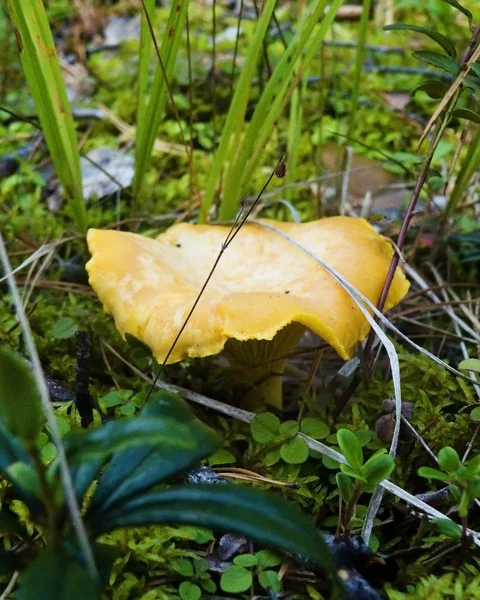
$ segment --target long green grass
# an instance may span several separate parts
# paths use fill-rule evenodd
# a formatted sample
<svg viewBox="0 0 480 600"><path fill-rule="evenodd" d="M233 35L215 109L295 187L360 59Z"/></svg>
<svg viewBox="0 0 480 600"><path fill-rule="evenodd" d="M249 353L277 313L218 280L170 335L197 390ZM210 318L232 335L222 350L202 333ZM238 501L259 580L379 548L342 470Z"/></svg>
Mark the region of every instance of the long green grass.
<svg viewBox="0 0 480 600"><path fill-rule="evenodd" d="M142 33L139 58L138 116L135 146L135 161L134 196L137 202L141 203L145 188L145 175L150 164L153 148L160 124L163 118L173 76L176 59L181 45L186 24L189 0L172 0L170 11L159 53L158 61L153 82L149 90L147 84L147 77L151 51L151 43L145 40L151 33L145 13L145 8L149 15L153 12L151 0L143 4Z"/></svg>
<svg viewBox="0 0 480 600"><path fill-rule="evenodd" d="M66 196L71 203L78 230L83 233L87 228L87 216L83 196L79 152L74 121L67 97L53 38L44 5L41 0L7 0L12 22L16 30L22 64L46 142L58 176L61 182Z"/></svg>
<svg viewBox="0 0 480 600"><path fill-rule="evenodd" d="M229 220L235 216L254 169L268 140L271 136L277 121L283 112L294 90L301 80L302 75L308 67L328 31L343 0L333 0L325 14L328 0L320 0L313 3L305 13L298 24L296 32L276 67L257 104L253 115L247 127L240 146L240 137L238 133L229 147L218 151L208 183L204 201L207 208L211 205L218 174L224 164L229 165L225 178L225 184L219 214L220 220Z"/></svg>

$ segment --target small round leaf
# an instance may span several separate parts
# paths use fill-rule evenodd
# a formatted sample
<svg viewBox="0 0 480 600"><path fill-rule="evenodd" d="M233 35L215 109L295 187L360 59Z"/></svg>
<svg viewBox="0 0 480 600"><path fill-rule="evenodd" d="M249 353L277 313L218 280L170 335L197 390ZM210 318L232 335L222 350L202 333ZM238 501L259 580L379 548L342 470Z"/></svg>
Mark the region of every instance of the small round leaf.
<svg viewBox="0 0 480 600"><path fill-rule="evenodd" d="M224 592L233 593L240 593L249 589L252 583L252 575L248 570L240 566L234 565L227 568L222 575L220 581L220 587Z"/></svg>
<svg viewBox="0 0 480 600"><path fill-rule="evenodd" d="M256 415L253 419L250 425L251 432L254 440L260 443L269 443L279 433L280 421L274 414L266 412Z"/></svg>
<svg viewBox="0 0 480 600"><path fill-rule="evenodd" d="M238 556L237 556L233 559L233 563L236 565L248 568L248 567L257 566L258 562L258 561L257 557L253 554L242 554Z"/></svg>
<svg viewBox="0 0 480 600"><path fill-rule="evenodd" d="M72 318L68 317L63 317L56 321L52 328L52 334L53 338L58 339L67 339L73 336L78 329L78 325Z"/></svg>
<svg viewBox="0 0 480 600"><path fill-rule="evenodd" d="M314 439L319 440L324 439L330 434L330 430L327 424L320 419L311 417L307 417L301 421L300 429L302 433Z"/></svg>
<svg viewBox="0 0 480 600"><path fill-rule="evenodd" d="M271 550L259 550L255 555L257 559L257 565L263 569L280 565L283 561L283 558L277 553Z"/></svg>
<svg viewBox="0 0 480 600"><path fill-rule="evenodd" d="M277 463L281 458L280 451L280 447L276 447L266 453L263 462L265 466L272 466Z"/></svg>
<svg viewBox="0 0 480 600"><path fill-rule="evenodd" d="M210 466L228 464L236 462L236 458L231 452L227 450L222 448L213 454L208 460L209 467Z"/></svg>
<svg viewBox="0 0 480 600"><path fill-rule="evenodd" d="M289 464L299 464L304 463L308 459L309 453L308 445L304 439L296 437L288 440L280 447L280 454L282 459Z"/></svg>
<svg viewBox="0 0 480 600"><path fill-rule="evenodd" d="M263 589L270 589L276 592L280 592L281 588L281 583L276 572L272 570L267 570L261 572L258 577L258 580Z"/></svg>
<svg viewBox="0 0 480 600"><path fill-rule="evenodd" d="M181 600L199 600L201 597L201 589L196 585L188 581L185 581L180 584L179 589L179 593Z"/></svg>
<svg viewBox="0 0 480 600"><path fill-rule="evenodd" d="M293 420L289 420L283 423L282 423L279 429L279 435L285 438L291 438L298 434L299 429L299 425L297 421Z"/></svg>

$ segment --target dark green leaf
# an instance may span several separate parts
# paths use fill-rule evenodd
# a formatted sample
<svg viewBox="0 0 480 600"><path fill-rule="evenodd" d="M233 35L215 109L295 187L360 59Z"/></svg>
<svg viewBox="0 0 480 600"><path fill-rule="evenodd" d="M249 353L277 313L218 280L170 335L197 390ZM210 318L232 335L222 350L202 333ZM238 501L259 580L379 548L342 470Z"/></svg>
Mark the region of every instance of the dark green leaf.
<svg viewBox="0 0 480 600"><path fill-rule="evenodd" d="M451 235L449 240L457 242L461 244L467 243L478 244L480 245L480 229L468 233ZM469 358L465 360L470 360Z"/></svg>
<svg viewBox="0 0 480 600"><path fill-rule="evenodd" d="M477 96L480 90L480 86L478 82L478 79L471 75L466 75L468 76L465 76L462 83L467 90L470 90L474 92L477 92Z"/></svg>
<svg viewBox="0 0 480 600"><path fill-rule="evenodd" d="M235 565L227 568L222 574L220 581L220 587L224 592L233 593L240 593L249 589L252 584L252 576L251 572L240 566L235 566Z"/></svg>
<svg viewBox="0 0 480 600"><path fill-rule="evenodd" d="M440 45L447 53L449 55L454 58L456 57L456 51L455 47L449 39L435 30L428 28L420 26L405 24L392 24L384 27L384 30L400 30L413 31L421 33L426 35Z"/></svg>
<svg viewBox="0 0 480 600"><path fill-rule="evenodd" d="M449 519L436 519L434 522L440 533L454 539L458 539L461 535L461 527L456 523Z"/></svg>
<svg viewBox="0 0 480 600"><path fill-rule="evenodd" d="M411 93L411 95L413 98L418 91L422 91L426 93L430 98L435 99L440 99L444 97L448 90L448 86L444 82L435 80L429 80L431 81L426 81L414 88Z"/></svg>
<svg viewBox="0 0 480 600"><path fill-rule="evenodd" d="M462 6L458 1L459 0L442 0L458 10L462 13L468 18L470 27L472 27L472 23L473 17L472 13L467 9Z"/></svg>
<svg viewBox="0 0 480 600"><path fill-rule="evenodd" d="M479 77L480 77L480 64L478 63L473 63L470 67L473 72Z"/></svg>
<svg viewBox="0 0 480 600"><path fill-rule="evenodd" d="M9 478L8 470L11 465L18 462L24 463L32 466L33 462L30 456L25 450L18 437L14 436L7 431L4 426L0 422L0 471L14 483L19 498L25 502L33 514L37 515L41 510L39 503L28 493Z"/></svg>
<svg viewBox="0 0 480 600"><path fill-rule="evenodd" d="M172 419L162 419L138 416L133 418L127 418L111 421L95 429L87 430L72 429L63 439L66 452L70 462L74 464L87 458L99 459L108 457L115 452L150 445L161 445L172 448L192 449L194 444L188 436L189 431L187 426Z"/></svg>
<svg viewBox="0 0 480 600"><path fill-rule="evenodd" d="M418 51L413 53L413 57L417 58L417 59L442 69L448 72L453 76L457 76L459 71L458 65L451 57L437 52L427 51Z"/></svg>
<svg viewBox="0 0 480 600"><path fill-rule="evenodd" d="M363 464L363 451L360 442L355 434L349 430L345 429L340 429L337 433L337 438L341 451L352 469L359 472Z"/></svg>
<svg viewBox="0 0 480 600"><path fill-rule="evenodd" d="M91 600L100 599L101 591L91 579L85 568L79 563L69 559L61 554L50 551L43 553L21 576L19 589L16 594L16 600L57 600L61 599L76 600Z"/></svg>
<svg viewBox="0 0 480 600"><path fill-rule="evenodd" d="M256 415L250 423L250 427L252 435L255 441L265 444L271 441L278 435L280 427L280 420L274 414L266 412Z"/></svg>
<svg viewBox="0 0 480 600"><path fill-rule="evenodd" d="M201 459L213 453L222 443L220 436L213 430L196 418L189 406L179 395L168 392L159 392L152 396L140 413L142 417L155 418L162 422L166 419L170 422L173 418L187 428L187 435L192 444L190 449L164 445L146 446L116 453L113 457L98 485L88 512L97 516L149 489L177 473L185 471L199 463Z"/></svg>
<svg viewBox="0 0 480 600"><path fill-rule="evenodd" d="M448 446L441 449L438 453L437 457L441 468L448 473L454 473L461 467L461 462L457 452L451 447Z"/></svg>
<svg viewBox="0 0 480 600"><path fill-rule="evenodd" d="M452 118L465 119L475 123L480 124L480 114L470 109L464 108L457 108L452 113ZM479 367L476 367L480 369L480 361L477 361Z"/></svg>
<svg viewBox="0 0 480 600"><path fill-rule="evenodd" d="M9 432L32 444L43 427L45 420L41 404L40 394L32 371L27 362L9 349L3 348L0 352L0 416Z"/></svg>
<svg viewBox="0 0 480 600"><path fill-rule="evenodd" d="M225 484L220 486L204 485L179 486L164 490L150 492L127 503L120 509L114 509L91 523L92 528L96 535L123 527L132 527L150 524L174 524L185 523L243 535L256 542L294 553L314 561L328 573L334 573L335 569L330 552L312 524L310 518L301 513L297 507L272 494L238 485Z"/></svg>
<svg viewBox="0 0 480 600"><path fill-rule="evenodd" d="M95 478L100 469L106 460L102 457L99 458L87 458L79 464L75 465L70 469L71 471L72 479L77 499L81 503L85 494Z"/></svg>
<svg viewBox="0 0 480 600"><path fill-rule="evenodd" d="M291 439L290 439L283 443L280 449L280 456L287 464L302 464L308 459L309 453L308 445L303 438L296 437Z"/></svg>
<svg viewBox="0 0 480 600"><path fill-rule="evenodd" d="M451 478L446 474L436 469L429 467L421 467L418 471L419 475L428 479L432 479L439 480L445 482L449 482Z"/></svg>

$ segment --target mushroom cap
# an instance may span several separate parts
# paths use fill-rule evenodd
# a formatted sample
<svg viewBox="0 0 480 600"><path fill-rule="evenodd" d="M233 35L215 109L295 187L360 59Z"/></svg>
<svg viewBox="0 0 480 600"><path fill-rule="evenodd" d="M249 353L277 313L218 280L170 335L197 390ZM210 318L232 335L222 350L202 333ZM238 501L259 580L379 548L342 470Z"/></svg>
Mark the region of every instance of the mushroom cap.
<svg viewBox="0 0 480 600"><path fill-rule="evenodd" d="M171 364L188 357L202 357L219 353L228 339L245 340L269 340L291 322L301 323L322 337L346 360L353 355L356 343L365 339L370 327L365 317L347 293L317 261L276 233L247 222L224 253L195 310L169 358ZM151 348L157 361L163 362L198 295L230 230L227 226L176 224L154 239L132 233L109 230L89 230L87 239L92 258L86 265L90 283L102 302L106 312L113 315L118 331L136 336ZM333 217L302 224L285 223L265 220L318 255L374 303L378 301L390 263L393 251L390 243L365 220L346 217ZM386 304L386 310L397 304L408 291L409 284L401 270L397 269Z"/></svg>

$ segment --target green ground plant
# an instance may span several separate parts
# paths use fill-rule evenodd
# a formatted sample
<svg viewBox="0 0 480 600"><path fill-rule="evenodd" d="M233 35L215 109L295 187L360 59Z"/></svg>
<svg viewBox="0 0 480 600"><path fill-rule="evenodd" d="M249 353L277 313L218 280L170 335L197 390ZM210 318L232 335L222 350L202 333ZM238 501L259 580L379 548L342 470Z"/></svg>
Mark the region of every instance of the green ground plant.
<svg viewBox="0 0 480 600"><path fill-rule="evenodd" d="M394 558L399 568L394 583L373 583L391 600L478 598L480 582L474 538L466 529L477 530L478 397L473 383L397 343L403 401L413 412L404 416L396 458L386 453L391 440L376 426L381 418L394 429L395 412L381 413L382 402L394 395L388 362L381 356L374 371L365 369L350 406L335 419L332 413L351 381L338 374L339 363L327 355L316 373L300 354L288 384L290 404L285 413L262 412L239 419L234 407L190 409L178 395L158 391L142 409L155 366L150 353L133 340L124 343L85 283L85 226L121 228L154 236L175 220L228 220L235 217L244 196L262 188L266 173L287 147L287 177L264 195L261 215L288 220L308 220L341 207L339 194L328 204L326 189L333 181L321 161L326 142L335 142L338 158L347 144L411 185L418 172L417 187L404 227L395 215L388 230L409 262L429 281L435 282L426 261L431 260L443 279L425 292L438 294L438 303L414 293L391 321L469 378L476 373L478 250L479 59L478 51L478 8L475 1L394 1L394 19L383 32L373 26L371 3L365 0L360 24L335 20L343 2L259 3L259 15L241 19L216 2L211 11L196 3L174 1L160 8L151 0L141 4L93 2L93 14L140 16L140 40L123 41L118 50L86 52L83 63L95 86L85 105L106 107L111 117L85 124L75 119L66 96L60 60L77 53L68 27L82 22L78 3L9 0L9 18L0 6L0 38L8 37L0 62L2 105L11 112L0 112L1 157L14 153L41 130L67 202L52 209L45 201L45 148L33 146L14 173L0 180L0 229L15 268L51 241L52 261L44 253L16 273L44 371L71 395L52 404L105 597L117 600L198 600L203 596L289 595L320 600L327 597L325 581L291 556L285 562L265 545L329 561L315 527L286 506L299 505L323 532L355 537L369 520L374 525L369 548ZM100 589L89 573L69 512L55 439L43 416L23 352L18 316L4 282L0 282L0 344L18 353L0 350L0 432L2 584L15 586L15 598L57 597L62 584L64 597L99 597ZM114 198L83 200L80 176L80 154L101 146L123 148L135 144L134 184ZM239 394L228 373L214 359L168 366L161 378L200 396L234 404ZM74 398L77 378L76 332L88 333L91 340L90 386L93 421L85 430ZM217 570L210 553L221 539L211 531L244 533L255 543ZM246 479L247 483L202 487L178 485L182 472L203 460L223 477ZM437 492L431 479L450 489L438 512L453 518L422 520L412 510L416 496ZM410 497L386 494L372 522L367 504L384 478ZM392 110L384 97L412 91L406 110ZM212 10L218 31L241 29L238 40L213 38ZM438 107L422 149L415 153L421 129ZM22 43L20 56L14 53L14 26ZM267 527L274 506L284 518ZM354 198L342 208L359 212L359 200ZM471 330L459 330L446 307ZM119 136L115 117L129 130ZM472 358L462 366L464 344ZM271 490L266 497L248 486ZM469 461L460 459L469 447ZM199 505L192 519L192 502Z"/></svg>
<svg viewBox="0 0 480 600"><path fill-rule="evenodd" d="M227 529L295 553L322 564L326 572L334 572L329 552L316 532L312 532L308 519L285 502L259 491L231 486L190 485L158 488L159 484L193 466L202 458L211 454L221 443L218 434L195 418L187 404L178 396L164 392L154 395L135 418L118 419L91 430L71 430L63 436L62 442L71 472L74 492L79 503L85 502L88 491L104 465L109 463L88 501L84 521L92 541L97 573L95 579L79 558L79 550L68 518L57 458L45 466L39 453L38 440L45 421L35 380L27 364L11 351L0 352L0 469L12 486L13 496L22 502L35 526L43 531L46 549L35 543L35 536L24 527L18 514L10 510L2 512L1 526L11 539L21 541L2 551L3 573L22 572L18 597L26 599L41 596L45 598L100 598L102 588L108 580L115 555L115 548L92 540L117 529L156 524L181 523Z"/></svg>

